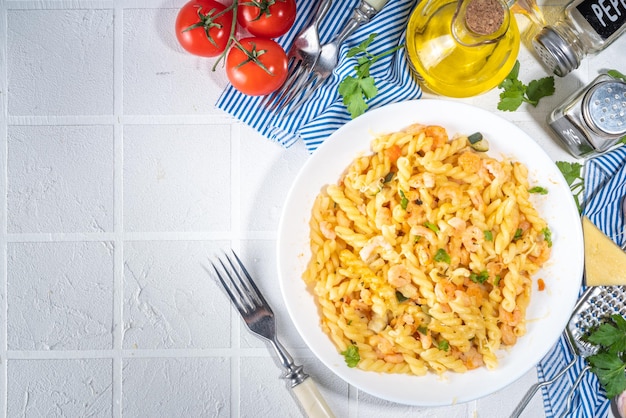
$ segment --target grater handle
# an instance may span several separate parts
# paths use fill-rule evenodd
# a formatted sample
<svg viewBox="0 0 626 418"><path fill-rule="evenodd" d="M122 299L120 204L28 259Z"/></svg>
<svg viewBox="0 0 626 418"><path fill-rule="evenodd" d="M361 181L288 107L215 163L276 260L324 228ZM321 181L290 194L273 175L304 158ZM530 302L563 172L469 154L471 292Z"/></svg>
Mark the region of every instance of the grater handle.
<svg viewBox="0 0 626 418"><path fill-rule="evenodd" d="M585 374L590 368L588 364L580 373L577 378L569 392L567 397L566 404L566 409L561 418L564 418L569 415L571 408L574 395L577 388Z"/></svg>
<svg viewBox="0 0 626 418"><path fill-rule="evenodd" d="M538 390L542 387L550 385L553 383L566 373L570 368L576 364L578 357L574 357L574 359L554 377L550 380L538 383L533 384L528 391L524 397L520 402L511 415L510 418L518 418L532 399Z"/></svg>

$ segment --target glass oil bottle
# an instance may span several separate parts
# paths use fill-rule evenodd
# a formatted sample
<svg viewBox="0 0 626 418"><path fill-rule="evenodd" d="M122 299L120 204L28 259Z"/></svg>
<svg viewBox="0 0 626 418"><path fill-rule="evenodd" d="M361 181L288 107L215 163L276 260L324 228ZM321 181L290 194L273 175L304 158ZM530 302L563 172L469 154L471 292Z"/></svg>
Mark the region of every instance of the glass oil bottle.
<svg viewBox="0 0 626 418"><path fill-rule="evenodd" d="M406 51L413 71L423 88L437 94L450 97L471 97L491 90L504 80L514 66L520 47L520 35L516 21L504 0L422 0L417 5L410 17L407 29Z"/></svg>

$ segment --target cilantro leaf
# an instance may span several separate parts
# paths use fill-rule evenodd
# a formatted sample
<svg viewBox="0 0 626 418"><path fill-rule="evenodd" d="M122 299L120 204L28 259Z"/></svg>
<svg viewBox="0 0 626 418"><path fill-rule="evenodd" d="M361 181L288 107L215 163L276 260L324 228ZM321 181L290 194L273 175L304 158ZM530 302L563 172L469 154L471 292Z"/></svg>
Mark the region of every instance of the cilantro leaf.
<svg viewBox="0 0 626 418"><path fill-rule="evenodd" d="M554 77L551 76L531 81L528 85L526 91L526 95L529 103L536 107L541 98L554 94L555 90L554 81Z"/></svg>
<svg viewBox="0 0 626 418"><path fill-rule="evenodd" d="M470 280L471 280L476 283L482 283L486 282L489 277L489 273L485 270L484 270L479 273L473 273L475 272L470 273Z"/></svg>
<svg viewBox="0 0 626 418"><path fill-rule="evenodd" d="M615 353L603 352L587 357L587 359L591 366L591 371L596 374L606 392L607 398L612 398L626 390L626 364Z"/></svg>
<svg viewBox="0 0 626 418"><path fill-rule="evenodd" d="M485 230L484 233L484 237L486 241L493 241L493 235L492 231L488 230Z"/></svg>
<svg viewBox="0 0 626 418"><path fill-rule="evenodd" d="M368 51L368 47L372 44L377 34L372 32L369 37L358 45L350 49L346 55L350 58L356 58L356 64L354 68L356 76L347 76L338 84L338 92L352 118L355 118L367 111L368 107L367 101L378 94L378 90L375 83L375 79L370 75L370 70L373 64L382 58L404 47L404 45L399 45L393 48L387 50L377 55L373 55Z"/></svg>
<svg viewBox="0 0 626 418"><path fill-rule="evenodd" d="M519 61L517 61L507 77L497 86L503 90L500 94L500 100L497 106L498 109L504 111L516 111L522 103L526 102L536 107L541 98L552 95L555 91L554 84L554 77L551 76L532 81L527 85L518 79L519 75L520 65Z"/></svg>
<svg viewBox="0 0 626 418"><path fill-rule="evenodd" d="M540 231L543 233L545 241L548 243L548 247L552 247L553 242L552 241L552 235L551 231L547 226Z"/></svg>
<svg viewBox="0 0 626 418"><path fill-rule="evenodd" d="M443 249L441 248L437 250L437 251L433 258L434 261L440 262L444 262L450 265L451 259L450 255Z"/></svg>
<svg viewBox="0 0 626 418"><path fill-rule="evenodd" d="M348 367L353 368L357 366L360 360L360 356L357 345L351 345L346 348L346 350L340 353L344 356L346 363Z"/></svg>
<svg viewBox="0 0 626 418"><path fill-rule="evenodd" d="M449 343L447 340L443 339L437 343L437 348L440 350L448 352L450 348Z"/></svg>
<svg viewBox="0 0 626 418"><path fill-rule="evenodd" d="M583 211L581 202L584 189L584 181L581 174L582 164L576 162L572 163L563 161L557 161L556 164L563 175L573 194L579 212Z"/></svg>
<svg viewBox="0 0 626 418"><path fill-rule="evenodd" d="M548 194L548 190L544 187L538 186L536 186L529 189L529 193L535 193L544 195Z"/></svg>

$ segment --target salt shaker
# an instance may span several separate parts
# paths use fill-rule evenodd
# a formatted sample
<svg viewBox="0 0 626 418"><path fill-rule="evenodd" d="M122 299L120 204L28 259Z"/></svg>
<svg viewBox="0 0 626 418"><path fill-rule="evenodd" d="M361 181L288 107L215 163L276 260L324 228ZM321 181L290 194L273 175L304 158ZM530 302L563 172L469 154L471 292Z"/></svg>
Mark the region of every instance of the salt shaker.
<svg viewBox="0 0 626 418"><path fill-rule="evenodd" d="M574 0L565 7L563 15L555 25L545 27L533 38L533 46L547 67L558 76L564 76L579 66L581 61L585 56L595 54L603 50L607 47L626 30L626 1L618 0Z"/></svg>
<svg viewBox="0 0 626 418"><path fill-rule="evenodd" d="M577 158L603 152L614 146L622 137L626 136L626 82L606 74L601 74L588 85L577 91L563 103L552 111L548 118L548 124L571 154Z"/></svg>

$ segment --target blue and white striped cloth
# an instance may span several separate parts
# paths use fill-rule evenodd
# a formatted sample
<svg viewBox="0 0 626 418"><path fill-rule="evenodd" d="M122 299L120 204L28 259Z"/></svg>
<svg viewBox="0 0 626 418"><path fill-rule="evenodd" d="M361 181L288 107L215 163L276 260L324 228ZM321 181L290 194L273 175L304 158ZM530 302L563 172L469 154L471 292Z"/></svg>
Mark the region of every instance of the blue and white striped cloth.
<svg viewBox="0 0 626 418"><path fill-rule="evenodd" d="M622 197L626 194L626 147L620 147L606 154L587 160L584 167L584 207L583 212L594 224L619 245L626 243L624 232L624 219L621 212ZM581 418L604 417L608 416L610 404L599 384L597 377L592 373L586 373L576 394L569 417ZM542 389L545 411L548 418L561 417L566 409L566 397L569 390L587 363L580 357L574 366L560 379L552 385ZM574 354L569 348L563 335L558 342L539 364L537 369L540 382L549 380L574 359Z"/></svg>
<svg viewBox="0 0 626 418"><path fill-rule="evenodd" d="M351 119L337 92L338 84L348 75L354 75L355 58L345 58L346 52L366 39L371 32L379 34L367 51L377 54L390 49L404 42L406 24L416 0L391 0L370 22L362 26L343 43L340 53L341 57L338 67L331 76L302 107L286 117L267 110L261 103L263 98L244 95L230 86L226 88L217 101L217 106L255 129L266 137L287 147L302 139L311 153L333 132ZM403 49L378 61L371 69L371 75L375 78L379 94L368 102L369 108L376 108L387 104L421 97L421 89L410 73ZM320 26L320 39L322 43L329 42L350 17L360 0L334 1L328 13ZM296 21L290 31L277 40L287 50L294 38L309 22L317 9L318 0L302 0L297 2L298 12Z"/></svg>

